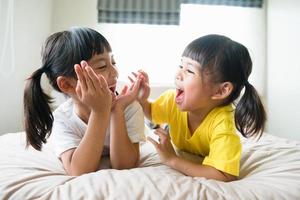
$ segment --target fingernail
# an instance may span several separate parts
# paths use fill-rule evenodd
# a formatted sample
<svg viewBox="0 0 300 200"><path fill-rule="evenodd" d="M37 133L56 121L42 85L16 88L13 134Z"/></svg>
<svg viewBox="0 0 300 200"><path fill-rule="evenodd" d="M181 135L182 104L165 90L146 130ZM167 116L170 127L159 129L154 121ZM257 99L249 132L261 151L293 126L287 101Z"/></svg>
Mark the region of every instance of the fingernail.
<svg viewBox="0 0 300 200"><path fill-rule="evenodd" d="M81 61L81 66L84 67L87 65L86 61L82 60L84 61Z"/></svg>

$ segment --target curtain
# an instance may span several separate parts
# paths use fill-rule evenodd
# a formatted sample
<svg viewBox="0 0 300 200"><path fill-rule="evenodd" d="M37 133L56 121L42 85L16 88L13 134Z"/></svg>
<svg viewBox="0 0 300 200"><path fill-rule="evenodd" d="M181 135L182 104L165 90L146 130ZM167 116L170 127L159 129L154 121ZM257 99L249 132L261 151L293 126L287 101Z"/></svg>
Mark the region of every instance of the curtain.
<svg viewBox="0 0 300 200"><path fill-rule="evenodd" d="M179 25L180 5L180 0L98 0L98 23L131 23L152 24L175 25Z"/></svg>
<svg viewBox="0 0 300 200"><path fill-rule="evenodd" d="M261 8L263 3L263 0L181 0L181 3L186 4L196 4L213 5L222 5L231 6L248 7L256 7Z"/></svg>
<svg viewBox="0 0 300 200"><path fill-rule="evenodd" d="M98 23L132 23L147 24L170 25L178 25L180 18L180 4L195 4L218 5L236 6L247 7L262 7L263 0L98 0Z"/></svg>

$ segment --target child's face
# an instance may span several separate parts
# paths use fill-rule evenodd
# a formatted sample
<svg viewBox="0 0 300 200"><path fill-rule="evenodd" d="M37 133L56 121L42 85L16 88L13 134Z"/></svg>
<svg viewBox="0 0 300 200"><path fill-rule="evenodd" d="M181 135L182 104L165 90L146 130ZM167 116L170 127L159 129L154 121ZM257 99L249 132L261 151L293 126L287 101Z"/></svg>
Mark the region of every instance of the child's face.
<svg viewBox="0 0 300 200"><path fill-rule="evenodd" d="M118 76L118 72L116 67L116 63L115 61L112 53L105 50L104 53L100 54L95 54L88 62L88 64L92 67L96 74L100 74L104 77L107 82L109 88L114 94L116 90L116 85Z"/></svg>
<svg viewBox="0 0 300 200"><path fill-rule="evenodd" d="M182 57L181 63L175 77L175 84L177 88L176 93L176 102L182 111L194 111L200 109L205 109L210 104L211 100L211 96L213 91L209 85L206 75L201 73L200 68L201 67L198 62L187 57Z"/></svg>

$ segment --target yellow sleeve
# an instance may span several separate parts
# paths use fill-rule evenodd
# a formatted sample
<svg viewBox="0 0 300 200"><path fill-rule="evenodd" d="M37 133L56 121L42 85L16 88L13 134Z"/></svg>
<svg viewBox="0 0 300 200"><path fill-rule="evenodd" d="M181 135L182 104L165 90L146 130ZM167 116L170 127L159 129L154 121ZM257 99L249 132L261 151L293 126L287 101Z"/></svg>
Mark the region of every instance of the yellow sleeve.
<svg viewBox="0 0 300 200"><path fill-rule="evenodd" d="M239 175L240 162L241 154L241 146L240 139L238 135L234 133L230 133L226 134L222 133L223 134L215 134L211 139L209 147L210 148L209 155L205 157L205 158L202 164L211 166L219 170L235 176Z"/></svg>
<svg viewBox="0 0 300 200"><path fill-rule="evenodd" d="M167 91L161 94L155 101L151 103L151 112L152 122L156 124L161 124L168 123L169 121L169 114L171 110L173 103L174 105L175 91L173 90L167 90Z"/></svg>

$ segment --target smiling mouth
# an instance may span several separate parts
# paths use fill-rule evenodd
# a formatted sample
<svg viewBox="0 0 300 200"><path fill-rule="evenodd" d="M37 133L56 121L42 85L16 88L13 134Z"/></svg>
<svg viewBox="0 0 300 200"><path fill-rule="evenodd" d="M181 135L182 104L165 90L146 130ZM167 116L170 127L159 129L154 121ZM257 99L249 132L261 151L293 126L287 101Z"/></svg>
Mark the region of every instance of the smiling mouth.
<svg viewBox="0 0 300 200"><path fill-rule="evenodd" d="M108 87L110 91L114 94L116 93L116 84L114 84Z"/></svg>
<svg viewBox="0 0 300 200"><path fill-rule="evenodd" d="M183 102L184 96L184 91L181 89L176 89L176 95L175 99L176 103L180 104L181 103Z"/></svg>

